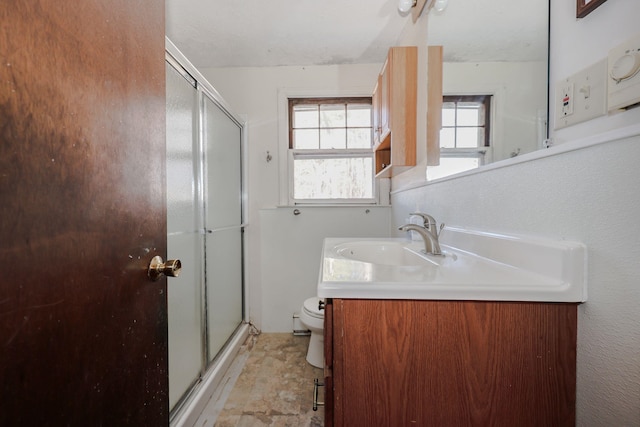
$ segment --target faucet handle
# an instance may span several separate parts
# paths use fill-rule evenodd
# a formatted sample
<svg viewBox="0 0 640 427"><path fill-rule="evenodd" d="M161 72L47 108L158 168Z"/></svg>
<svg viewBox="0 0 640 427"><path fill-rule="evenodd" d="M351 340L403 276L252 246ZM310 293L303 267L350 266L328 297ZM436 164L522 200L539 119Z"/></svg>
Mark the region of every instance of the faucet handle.
<svg viewBox="0 0 640 427"><path fill-rule="evenodd" d="M410 213L410 215L420 216L423 219L423 223L424 227L435 233L436 233L436 221L431 215L423 213Z"/></svg>

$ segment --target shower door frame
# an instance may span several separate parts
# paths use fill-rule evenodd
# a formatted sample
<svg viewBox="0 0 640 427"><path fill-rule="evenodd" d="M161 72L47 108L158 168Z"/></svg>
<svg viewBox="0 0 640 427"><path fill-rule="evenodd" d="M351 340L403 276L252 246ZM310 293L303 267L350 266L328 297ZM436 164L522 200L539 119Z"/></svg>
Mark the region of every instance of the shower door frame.
<svg viewBox="0 0 640 427"><path fill-rule="evenodd" d="M223 378L223 376L231 364L241 345L249 334L248 294L246 284L246 261L247 256L246 239L244 231L247 225L247 196L246 185L247 181L246 124L237 114L233 113L230 107L218 92L167 37L165 37L166 50L165 55L165 62L180 72L181 70L190 76L196 83L195 88L197 92L197 112L198 154L199 181L197 188L198 208L204 235L202 249L202 273L204 278L200 296L201 314L201 369L199 377L184 394L171 410L170 423L172 427L192 425ZM220 351L215 355L209 355L209 345L207 301L206 259L204 255L206 251L206 235L209 231L205 218L205 172L207 168L205 164L205 97L207 97L218 107L240 128L240 165L241 217L238 225L230 228L239 228L241 232L241 299L241 321Z"/></svg>

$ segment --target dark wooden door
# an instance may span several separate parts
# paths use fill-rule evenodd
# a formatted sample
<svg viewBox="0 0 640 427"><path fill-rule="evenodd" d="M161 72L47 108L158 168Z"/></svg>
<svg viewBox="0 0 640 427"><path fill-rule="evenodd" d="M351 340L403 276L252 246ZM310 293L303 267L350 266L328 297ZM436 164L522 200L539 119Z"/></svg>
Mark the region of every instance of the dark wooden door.
<svg viewBox="0 0 640 427"><path fill-rule="evenodd" d="M0 425L7 426L155 426L168 425L167 334L166 279L151 283L145 273L153 255L166 256L166 209L164 183L165 133L164 2L148 0L85 0L77 2L54 0L2 0L0 8L0 266Z"/></svg>

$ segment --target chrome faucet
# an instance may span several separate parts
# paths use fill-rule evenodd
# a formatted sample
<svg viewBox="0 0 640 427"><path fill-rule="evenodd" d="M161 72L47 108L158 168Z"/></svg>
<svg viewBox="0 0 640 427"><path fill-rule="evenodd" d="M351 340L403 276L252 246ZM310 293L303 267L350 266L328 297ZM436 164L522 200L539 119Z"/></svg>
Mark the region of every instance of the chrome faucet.
<svg viewBox="0 0 640 427"><path fill-rule="evenodd" d="M422 217L423 221L424 227L425 228L430 231L437 237L438 231L437 233L436 228L437 224L435 219L430 215L422 213L410 213L410 216L418 216Z"/></svg>
<svg viewBox="0 0 640 427"><path fill-rule="evenodd" d="M426 227L415 224L406 224L398 228L403 231L416 231L422 238L424 242L425 247L425 251L427 254L438 255L443 255L438 241L438 236L435 230L435 222L433 226L434 231L430 230Z"/></svg>

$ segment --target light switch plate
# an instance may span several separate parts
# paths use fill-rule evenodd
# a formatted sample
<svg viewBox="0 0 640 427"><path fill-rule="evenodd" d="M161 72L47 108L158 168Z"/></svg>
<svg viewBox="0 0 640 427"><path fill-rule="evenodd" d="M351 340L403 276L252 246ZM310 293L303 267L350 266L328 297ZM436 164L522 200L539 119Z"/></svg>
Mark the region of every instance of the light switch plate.
<svg viewBox="0 0 640 427"><path fill-rule="evenodd" d="M607 60L604 59L558 83L556 98L556 114L555 129L559 129L596 118L607 114Z"/></svg>

